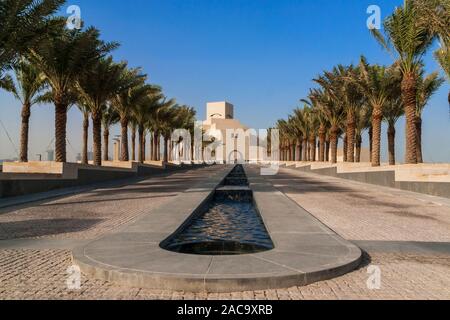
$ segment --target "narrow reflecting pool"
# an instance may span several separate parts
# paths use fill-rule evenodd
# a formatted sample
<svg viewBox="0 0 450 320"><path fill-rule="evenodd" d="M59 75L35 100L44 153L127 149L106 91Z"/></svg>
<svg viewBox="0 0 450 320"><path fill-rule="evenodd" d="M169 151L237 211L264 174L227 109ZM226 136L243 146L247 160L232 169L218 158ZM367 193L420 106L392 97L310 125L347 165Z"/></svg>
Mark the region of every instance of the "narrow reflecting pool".
<svg viewBox="0 0 450 320"><path fill-rule="evenodd" d="M252 192L249 187L243 166L237 166L226 179L223 186L215 191L214 197L205 208L203 213L199 214L179 232L167 240L163 248L174 252L204 255L233 255L253 253L271 250L274 246L272 241L264 225L263 221L254 204Z"/></svg>

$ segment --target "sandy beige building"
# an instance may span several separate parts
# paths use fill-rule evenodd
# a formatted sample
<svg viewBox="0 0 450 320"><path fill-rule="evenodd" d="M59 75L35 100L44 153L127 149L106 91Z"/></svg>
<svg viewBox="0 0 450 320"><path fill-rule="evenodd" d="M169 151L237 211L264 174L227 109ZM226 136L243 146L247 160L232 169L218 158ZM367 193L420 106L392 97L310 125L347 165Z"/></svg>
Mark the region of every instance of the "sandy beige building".
<svg viewBox="0 0 450 320"><path fill-rule="evenodd" d="M206 133L207 136L213 136L214 144L210 145L211 160L218 162L225 162L248 161L250 158L250 138L247 131L248 127L244 125L234 117L234 107L231 103L225 102L212 102L207 104L207 108L206 112L207 118L203 123L203 129Z"/></svg>

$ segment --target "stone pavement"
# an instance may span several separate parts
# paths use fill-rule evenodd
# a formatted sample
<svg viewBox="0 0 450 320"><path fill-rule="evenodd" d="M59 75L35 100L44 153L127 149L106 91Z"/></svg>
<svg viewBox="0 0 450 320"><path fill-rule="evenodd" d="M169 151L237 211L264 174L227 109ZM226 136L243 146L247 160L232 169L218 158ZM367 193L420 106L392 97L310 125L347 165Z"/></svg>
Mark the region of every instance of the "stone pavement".
<svg viewBox="0 0 450 320"><path fill-rule="evenodd" d="M0 299L177 299L243 299L247 300L274 299L288 300L309 299L450 299L450 281L448 276L450 269L450 256L426 256L383 254L376 254L371 256L371 263L367 256L364 265L354 272L338 278L317 283L304 287L297 287L273 290L229 293L231 294L214 294L179 292L171 292L122 287L105 282L82 277L80 290L68 290L66 283L69 276L67 269L71 264L71 252L66 250L0 250ZM382 281L380 290L369 290L366 284L369 277L367 269L369 263L378 266L381 270Z"/></svg>
<svg viewBox="0 0 450 320"><path fill-rule="evenodd" d="M336 178L300 172L292 169L281 169L279 174L269 180L281 191L328 226L346 239L351 240L387 241L450 242L450 203L449 199L430 196Z"/></svg>
<svg viewBox="0 0 450 320"><path fill-rule="evenodd" d="M31 204L0 209L0 240L30 238L81 239L94 239L138 218L142 215L170 200L196 183L205 179L216 172L217 167L206 167L173 174L166 176L158 176L135 183L126 185L120 184L114 187L93 190L59 199L53 200L44 200Z"/></svg>
<svg viewBox="0 0 450 320"><path fill-rule="evenodd" d="M59 248L45 249L45 243L38 249L28 248L23 250L19 242L2 251L0 242L0 299L237 299L450 299L450 255L447 251L450 234L450 204L443 199L326 177L300 173L287 169L282 169L280 175L271 179L278 188L344 238L365 245L368 251L363 265L357 270L341 277L303 287L225 294L198 294L183 292L169 292L122 287L106 282L89 279L82 275L81 290L68 290L66 283L68 277L67 268L72 264L70 251ZM167 201L191 184L187 179L200 179L198 172L181 173L165 178L151 180L134 185L107 190L98 190L62 199L39 203L32 206L0 210L0 239L28 238L81 240L94 238L107 233L145 213L149 206L158 206ZM381 287L377 290L369 290L367 284L369 266L378 267L381 273ZM431 250L415 249L414 241L424 243L422 247L430 246ZM97 223L82 221L77 228L75 221L100 219ZM212 168L205 168L201 175L208 174ZM396 247L406 248L398 254ZM57 223L61 219L72 220Z"/></svg>

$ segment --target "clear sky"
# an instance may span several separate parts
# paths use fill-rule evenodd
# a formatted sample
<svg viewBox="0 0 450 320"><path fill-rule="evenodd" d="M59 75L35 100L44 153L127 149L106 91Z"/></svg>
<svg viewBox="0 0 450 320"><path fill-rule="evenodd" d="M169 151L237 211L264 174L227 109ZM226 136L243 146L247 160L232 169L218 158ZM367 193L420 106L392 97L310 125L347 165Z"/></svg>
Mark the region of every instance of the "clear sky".
<svg viewBox="0 0 450 320"><path fill-rule="evenodd" d="M392 61L371 36L366 26L367 15L366 10L369 5L376 4L381 7L383 17L391 13L395 6L402 4L401 0L182 0L76 0L67 2L66 7L77 4L81 9L82 19L89 25L93 25L100 29L104 39L120 41L121 47L113 53L117 60L127 60L131 66L142 66L150 77L150 82L162 85L167 96L176 98L179 103L194 106L198 111L198 117L203 120L207 101L226 100L234 104L236 116L246 125L256 128L266 128L273 125L278 118L285 118L314 85L311 80L323 70L338 64L357 63L361 54L365 55L371 63L390 64ZM433 98L424 115L424 152L427 161L450 162L450 117L447 99L449 88L448 81ZM53 109L50 105L34 106L32 112L30 149L30 158L35 160L36 154L43 153L53 137ZM7 92L0 92L0 116L17 147L19 143L20 106ZM69 160L81 150L81 116L77 109L69 110L68 131L69 144L68 149ZM15 150L0 126L0 159L15 156ZM398 157L403 158L403 120L398 125ZM425 59L428 72L439 70L430 53ZM383 146L387 144L383 131ZM113 134L119 134L116 127Z"/></svg>

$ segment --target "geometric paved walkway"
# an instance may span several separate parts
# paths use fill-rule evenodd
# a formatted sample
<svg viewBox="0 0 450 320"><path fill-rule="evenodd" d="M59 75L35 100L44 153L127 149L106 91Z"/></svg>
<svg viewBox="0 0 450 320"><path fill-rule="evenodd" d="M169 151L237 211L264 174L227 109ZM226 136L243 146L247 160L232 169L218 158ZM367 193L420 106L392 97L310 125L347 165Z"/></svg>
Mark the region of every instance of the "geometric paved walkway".
<svg viewBox="0 0 450 320"><path fill-rule="evenodd" d="M106 282L82 278L81 291L68 291L65 283L67 278L66 268L71 264L71 250L54 249L46 250L0 250L0 299L6 298L107 299L184 299L217 299L429 299L450 299L450 258L448 254L437 253L434 248L426 252L391 252L392 245L399 241L403 248L410 247L411 242L420 242L422 246L437 242L444 247L450 242L450 205L449 200L328 177L296 172L282 168L279 176L274 178L276 186L329 227L345 238L360 244L367 243L369 255L360 269L338 278L302 287L224 294L196 294L185 292L171 292L121 287ZM34 238L38 237L43 240L60 239L76 240L93 239L137 218L144 213L142 203L155 207L164 204L190 185L190 180L198 181L210 168L202 168L195 172L178 173L169 177L149 179L141 184L119 187L112 189L98 190L32 205L10 208L5 211L0 210L0 239ZM369 290L366 286L368 265L381 268L382 284L380 290ZM61 220L79 221L81 226L75 228L73 224ZM103 211L104 206L115 208L112 212ZM131 208L129 215L124 215L125 208ZM101 221L82 223L84 219ZM332 214L328 213L330 207L334 209Z"/></svg>

